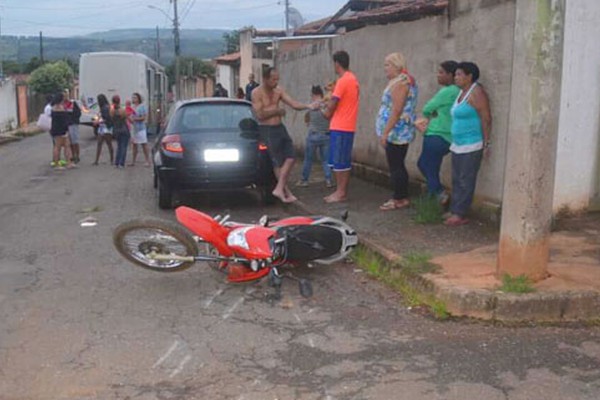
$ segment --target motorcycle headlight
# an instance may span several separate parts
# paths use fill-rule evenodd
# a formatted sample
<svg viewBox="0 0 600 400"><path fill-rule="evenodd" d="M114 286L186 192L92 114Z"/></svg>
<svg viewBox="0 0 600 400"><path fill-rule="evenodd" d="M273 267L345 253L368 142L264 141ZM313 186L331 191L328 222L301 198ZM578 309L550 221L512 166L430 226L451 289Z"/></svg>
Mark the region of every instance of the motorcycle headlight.
<svg viewBox="0 0 600 400"><path fill-rule="evenodd" d="M246 237L246 232L251 228L247 227L245 228L241 228L233 230L227 237L227 242L228 246L233 247L239 247L244 249L249 250L249 246Z"/></svg>

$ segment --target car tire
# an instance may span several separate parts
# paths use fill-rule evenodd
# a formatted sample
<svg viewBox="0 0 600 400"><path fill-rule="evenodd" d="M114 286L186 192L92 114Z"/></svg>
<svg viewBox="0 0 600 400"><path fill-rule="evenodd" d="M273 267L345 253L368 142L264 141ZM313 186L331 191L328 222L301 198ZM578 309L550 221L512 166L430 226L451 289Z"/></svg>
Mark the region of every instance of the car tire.
<svg viewBox="0 0 600 400"><path fill-rule="evenodd" d="M158 202L159 208L164 209L171 209L173 204L173 193L172 189L162 182L161 182L160 178L157 178L158 194Z"/></svg>
<svg viewBox="0 0 600 400"><path fill-rule="evenodd" d="M271 170L267 175L266 179L260 187L261 203L266 206L268 205L272 205L276 203L277 199L272 193L275 187L277 182L274 174Z"/></svg>

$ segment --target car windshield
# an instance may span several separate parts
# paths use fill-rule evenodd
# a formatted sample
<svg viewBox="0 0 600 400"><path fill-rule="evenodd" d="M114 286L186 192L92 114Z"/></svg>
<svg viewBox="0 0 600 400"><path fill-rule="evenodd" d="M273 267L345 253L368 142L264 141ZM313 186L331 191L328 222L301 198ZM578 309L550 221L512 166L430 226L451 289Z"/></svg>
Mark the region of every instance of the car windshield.
<svg viewBox="0 0 600 400"><path fill-rule="evenodd" d="M234 129L239 127L240 121L253 117L251 105L230 103L218 104L214 104L198 103L184 106L180 108L176 114L174 124L174 131L181 132L209 129Z"/></svg>

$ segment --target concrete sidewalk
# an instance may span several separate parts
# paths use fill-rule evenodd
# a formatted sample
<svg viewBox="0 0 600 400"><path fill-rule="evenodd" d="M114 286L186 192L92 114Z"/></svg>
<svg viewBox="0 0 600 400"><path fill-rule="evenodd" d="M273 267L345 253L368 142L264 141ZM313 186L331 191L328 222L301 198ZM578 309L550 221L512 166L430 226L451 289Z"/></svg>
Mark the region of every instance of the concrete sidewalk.
<svg viewBox="0 0 600 400"><path fill-rule="evenodd" d="M413 221L417 211L413 208L381 212L378 207L391 196L390 190L352 176L347 203L327 204L322 199L332 190L326 188L322 173L318 165L314 165L309 187L294 187L300 168L296 165L290 187L300 200L289 207L294 212L317 214L339 217L345 210L349 211L348 223L357 230L361 244L392 262L398 261L404 255L410 253L426 253L432 256L431 262L442 267L435 273L407 276L411 286L434 296L445 303L447 309L453 316L466 316L491 320L512 321L536 320L549 322L587 320L600 318L600 215L591 215L560 222L552 238L551 261L548 278L533 285L535 292L524 294L505 293L499 290L503 282L495 276L498 227L474 220L468 225L450 228L442 224L422 225Z"/></svg>

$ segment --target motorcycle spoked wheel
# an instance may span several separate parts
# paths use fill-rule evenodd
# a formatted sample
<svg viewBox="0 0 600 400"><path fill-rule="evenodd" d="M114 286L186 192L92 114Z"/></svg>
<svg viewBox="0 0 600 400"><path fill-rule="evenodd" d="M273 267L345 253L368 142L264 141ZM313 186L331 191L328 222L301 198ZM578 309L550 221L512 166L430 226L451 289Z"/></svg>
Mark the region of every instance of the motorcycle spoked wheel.
<svg viewBox="0 0 600 400"><path fill-rule="evenodd" d="M130 220L116 227L113 234L113 243L121 255L134 264L150 270L162 272L174 272L184 270L192 266L194 262L186 262L178 260L159 261L150 257L152 253L164 255L174 255L187 257L198 255L198 246L190 233L179 225L173 222L150 218Z"/></svg>

